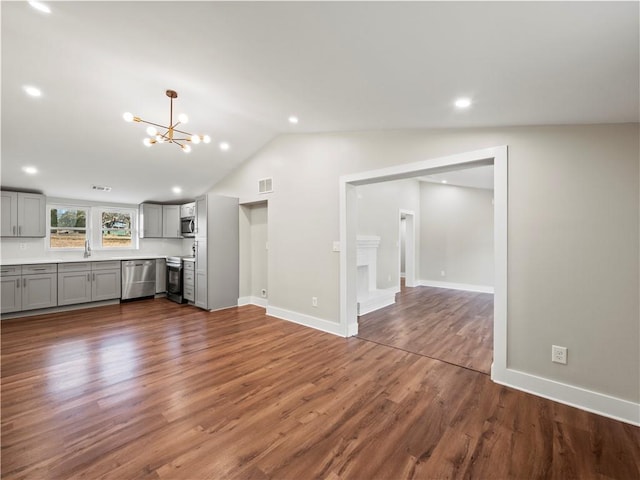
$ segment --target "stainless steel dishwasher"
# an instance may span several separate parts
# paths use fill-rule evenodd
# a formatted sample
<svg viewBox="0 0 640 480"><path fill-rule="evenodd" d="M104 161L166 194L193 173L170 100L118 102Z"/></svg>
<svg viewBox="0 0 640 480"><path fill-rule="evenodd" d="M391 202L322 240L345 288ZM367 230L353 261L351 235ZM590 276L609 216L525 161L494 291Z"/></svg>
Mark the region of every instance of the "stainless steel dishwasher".
<svg viewBox="0 0 640 480"><path fill-rule="evenodd" d="M156 263L155 259L151 260L134 260L122 261L121 267L122 277L122 291L121 298L122 300L153 296L155 295L156 287Z"/></svg>

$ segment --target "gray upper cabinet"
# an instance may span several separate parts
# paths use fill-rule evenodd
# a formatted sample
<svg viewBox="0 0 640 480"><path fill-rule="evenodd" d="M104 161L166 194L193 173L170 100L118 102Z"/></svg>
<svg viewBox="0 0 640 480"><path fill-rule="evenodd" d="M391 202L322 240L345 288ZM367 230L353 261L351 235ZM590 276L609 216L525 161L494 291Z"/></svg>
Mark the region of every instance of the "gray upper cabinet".
<svg viewBox="0 0 640 480"><path fill-rule="evenodd" d="M1 211L2 215L1 226L1 236L6 237L46 237L46 197L42 194L2 191L1 194Z"/></svg>
<svg viewBox="0 0 640 480"><path fill-rule="evenodd" d="M181 232L180 205L162 205L163 216L162 231L162 236L165 238L182 238Z"/></svg>
<svg viewBox="0 0 640 480"><path fill-rule="evenodd" d="M163 234L163 205L144 203L139 206L140 228L140 238L162 238Z"/></svg>
<svg viewBox="0 0 640 480"><path fill-rule="evenodd" d="M139 205L140 227L140 238L182 238L181 232L180 213L180 205L165 205L148 203L144 203Z"/></svg>

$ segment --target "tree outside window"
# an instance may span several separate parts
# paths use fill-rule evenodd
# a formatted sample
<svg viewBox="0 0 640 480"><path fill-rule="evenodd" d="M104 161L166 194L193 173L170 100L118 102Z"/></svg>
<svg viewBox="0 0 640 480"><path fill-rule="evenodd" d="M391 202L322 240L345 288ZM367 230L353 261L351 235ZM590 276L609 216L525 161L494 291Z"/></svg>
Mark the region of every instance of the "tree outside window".
<svg viewBox="0 0 640 480"><path fill-rule="evenodd" d="M117 211L103 210L101 216L101 227L102 225L101 243L103 248L132 248L133 244L132 238L131 219L131 214Z"/></svg>
<svg viewBox="0 0 640 480"><path fill-rule="evenodd" d="M83 248L87 239L87 210L79 208L51 208L50 213L50 248Z"/></svg>

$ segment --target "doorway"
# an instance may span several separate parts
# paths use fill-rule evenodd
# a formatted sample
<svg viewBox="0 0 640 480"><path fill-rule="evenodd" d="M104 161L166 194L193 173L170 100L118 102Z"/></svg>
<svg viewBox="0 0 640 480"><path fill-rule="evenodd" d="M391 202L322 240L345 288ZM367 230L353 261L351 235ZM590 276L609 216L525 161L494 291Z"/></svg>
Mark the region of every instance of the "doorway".
<svg viewBox="0 0 640 480"><path fill-rule="evenodd" d="M416 287L416 234L415 229L416 223L415 216L415 212L410 210L399 209L399 239L400 247L399 251L400 257L400 275L401 283L408 287Z"/></svg>
<svg viewBox="0 0 640 480"><path fill-rule="evenodd" d="M239 305L252 304L266 308L268 304L268 205L267 201L247 203L240 205L240 214L239 231L240 241L239 262L240 276L239 274L240 292Z"/></svg>
<svg viewBox="0 0 640 480"><path fill-rule="evenodd" d="M477 166L494 164L494 301L493 324L493 362L491 368L491 375L494 380L498 381L507 375L506 327L507 321L507 146L501 146L454 155L376 170L343 176L340 180L340 242L342 246L340 254L340 323L345 335L350 337L358 333L356 269L356 250L357 186L434 174Z"/></svg>

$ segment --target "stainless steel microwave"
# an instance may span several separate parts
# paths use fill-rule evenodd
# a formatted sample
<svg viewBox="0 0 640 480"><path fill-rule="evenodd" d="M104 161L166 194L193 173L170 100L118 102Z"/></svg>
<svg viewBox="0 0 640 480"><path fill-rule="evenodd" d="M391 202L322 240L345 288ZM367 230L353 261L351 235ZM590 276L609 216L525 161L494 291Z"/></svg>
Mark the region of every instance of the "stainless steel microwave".
<svg viewBox="0 0 640 480"><path fill-rule="evenodd" d="M185 217L181 219L181 235L184 237L195 237L195 227L196 229L195 221L195 217Z"/></svg>

